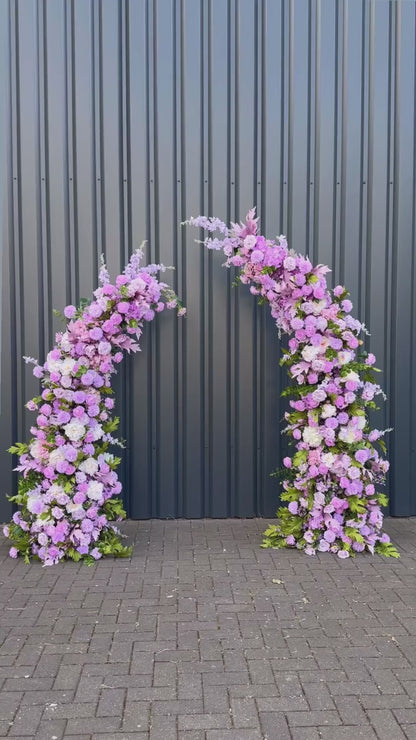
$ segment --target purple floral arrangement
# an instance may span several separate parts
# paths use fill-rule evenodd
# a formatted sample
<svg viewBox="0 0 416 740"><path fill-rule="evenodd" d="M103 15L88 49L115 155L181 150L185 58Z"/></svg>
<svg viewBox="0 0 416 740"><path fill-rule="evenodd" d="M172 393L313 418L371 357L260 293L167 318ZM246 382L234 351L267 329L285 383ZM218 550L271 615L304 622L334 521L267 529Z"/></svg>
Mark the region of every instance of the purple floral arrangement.
<svg viewBox="0 0 416 740"><path fill-rule="evenodd" d="M57 334L55 347L49 353L43 367L32 358L24 359L34 364L33 374L41 380L42 394L27 403L27 408L37 414L31 433L33 437L28 444L16 444L8 451L19 456L18 470L21 474L17 494L9 499L18 506L11 523L4 527L4 534L13 542L9 554L14 558L21 554L27 563L32 556L42 561L44 565L52 565L66 558L91 564L105 555L124 557L130 555L131 549L123 546L117 523L126 516L120 499L121 485L116 472L120 459L109 451L110 445L121 444L113 435L118 425L118 419L110 416L115 403L112 397L111 378L126 352L137 352L144 322L149 322L165 308L178 310L178 316L185 313L173 291L156 277L164 269L162 265L141 266L142 253L139 249L131 258L123 273L112 284L104 263L99 274L100 284L91 303L83 299L80 307L68 306L64 310L66 326L63 332Z"/></svg>
<svg viewBox="0 0 416 740"><path fill-rule="evenodd" d="M184 222L211 233L219 232L220 237L208 236L203 243L209 249L222 250L226 257L225 266L239 268L238 281L249 286L251 293L268 304L279 331L291 335L280 364L287 366L292 383L283 395L291 396L290 411L285 413L286 430L295 447L293 456L284 458L282 500L288 504L277 511L278 523L271 526L264 533L263 547L295 546L309 555L328 551L343 559L365 550L395 557L399 556L388 535L382 531L383 518L382 507L388 504L387 496L377 489L383 483L390 464L379 453L385 453L384 432L370 428L367 410L376 407L375 396L384 394L374 379L374 355L364 351L361 336L366 327L350 315L352 304L344 287L328 288L326 278L329 268L323 265L313 266L308 258L289 250L285 236L270 240L257 233L257 219L253 208L241 224L232 223L230 228L217 218L197 217Z"/></svg>

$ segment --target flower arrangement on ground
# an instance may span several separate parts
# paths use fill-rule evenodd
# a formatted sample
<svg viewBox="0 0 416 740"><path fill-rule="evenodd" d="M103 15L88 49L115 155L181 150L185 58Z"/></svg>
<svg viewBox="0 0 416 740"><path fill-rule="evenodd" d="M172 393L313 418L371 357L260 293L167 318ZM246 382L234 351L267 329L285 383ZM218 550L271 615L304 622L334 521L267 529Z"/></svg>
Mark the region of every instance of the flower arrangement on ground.
<svg viewBox="0 0 416 740"><path fill-rule="evenodd" d="M64 311L67 322L65 330L56 335L56 343L42 366L30 357L24 359L34 364L33 374L41 380L42 394L28 402L26 407L37 414L31 433L33 437L28 444L15 444L9 451L20 456L17 469L21 474L17 494L9 499L18 506L11 523L4 527L4 534L13 542L9 552L11 557L23 556L27 563L31 557L38 558L45 565L52 565L66 558L91 564L105 555L128 556L131 549L123 546L117 524L125 515L120 497L121 485L116 472L120 459L110 452L111 445L122 444L113 436L119 420L112 417L113 402L110 378L123 358L123 353L137 352L144 322L149 322L165 308L177 308L179 316L185 313L173 291L156 277L163 265L141 266L142 253L139 249L131 258L123 273L112 284L104 263L100 270L98 287L91 302L83 300L79 309L68 305Z"/></svg>
<svg viewBox="0 0 416 740"><path fill-rule="evenodd" d="M238 281L249 286L252 294L268 304L278 329L291 336L280 363L287 366L292 383L283 395L291 395L290 410L285 415L287 425L285 429L295 446L295 454L283 460L284 468L282 500L288 504L277 511L278 523L266 529L263 547L295 546L309 555L328 551L343 559L365 550L398 558L398 553L382 528L383 518L382 507L387 504L387 496L377 489L384 483L389 464L379 453L385 451L384 432L370 427L367 411L376 407L375 397L383 393L374 376L374 355L364 351L361 335L365 329L361 322L351 316L352 304L344 287L339 285L332 290L328 288L326 278L329 268L323 265L313 266L309 259L290 250L283 235L271 241L258 233L254 209L248 213L245 223L226 225L217 218L193 217L184 223L201 228L211 234L203 242L208 249L222 250L226 257L225 266L239 268Z"/></svg>

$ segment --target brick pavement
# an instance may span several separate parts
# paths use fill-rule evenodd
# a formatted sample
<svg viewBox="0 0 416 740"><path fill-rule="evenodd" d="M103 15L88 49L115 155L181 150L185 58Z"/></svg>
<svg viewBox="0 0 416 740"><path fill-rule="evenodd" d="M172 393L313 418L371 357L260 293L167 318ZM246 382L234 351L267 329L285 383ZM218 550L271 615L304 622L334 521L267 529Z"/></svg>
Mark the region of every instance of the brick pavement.
<svg viewBox="0 0 416 740"><path fill-rule="evenodd" d="M0 547L0 737L42 740L314 740L416 740L416 520L390 520L387 527L403 555L400 561L364 556L346 562L325 554L310 558L294 551L264 551L258 547L264 520L226 520L126 522L125 531L135 542L132 560L103 560L91 568L70 563L48 569L8 559L5 542Z"/></svg>

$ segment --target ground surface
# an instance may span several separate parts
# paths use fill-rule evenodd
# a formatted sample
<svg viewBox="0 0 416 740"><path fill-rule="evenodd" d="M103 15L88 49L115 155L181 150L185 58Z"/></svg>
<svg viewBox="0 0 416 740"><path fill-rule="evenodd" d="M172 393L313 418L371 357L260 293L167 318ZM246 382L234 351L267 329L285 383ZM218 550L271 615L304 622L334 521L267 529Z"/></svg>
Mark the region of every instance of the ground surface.
<svg viewBox="0 0 416 740"><path fill-rule="evenodd" d="M403 553L400 561L364 556L345 562L326 554L311 558L294 551L264 551L258 547L264 520L126 522L125 531L135 541L132 561L101 561L91 568L70 563L48 569L8 559L6 544L0 545L0 610L1 622L0 675L0 737L81 740L287 740L416 739L416 520L390 520L386 527Z"/></svg>

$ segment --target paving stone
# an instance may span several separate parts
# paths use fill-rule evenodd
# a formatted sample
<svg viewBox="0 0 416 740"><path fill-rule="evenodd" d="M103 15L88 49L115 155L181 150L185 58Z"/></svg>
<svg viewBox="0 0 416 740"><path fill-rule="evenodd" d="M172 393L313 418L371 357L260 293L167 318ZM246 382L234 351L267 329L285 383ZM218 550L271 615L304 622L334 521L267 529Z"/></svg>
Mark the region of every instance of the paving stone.
<svg viewBox="0 0 416 740"><path fill-rule="evenodd" d="M353 725L355 726L331 727L319 727L319 737L323 740L351 740L357 738L360 740L378 740L374 729L367 725L361 726Z"/></svg>
<svg viewBox="0 0 416 740"><path fill-rule="evenodd" d="M259 716L261 728L265 740L274 740L274 738L279 738L279 740L291 740L291 734L290 734L286 718L284 714L279 712L260 712Z"/></svg>
<svg viewBox="0 0 416 740"><path fill-rule="evenodd" d="M242 520L154 521L122 524L136 541L132 559L126 561L102 560L90 570L69 562L47 571L35 563L27 567L7 559L7 544L0 540L0 580L3 588L0 615L0 736L37 740L215 740L416 740L416 554L412 542L416 541L416 520L386 521L404 551L402 559L396 562L365 556L344 563L323 553L312 560L295 551L262 551L259 547L264 520Z"/></svg>
<svg viewBox="0 0 416 740"><path fill-rule="evenodd" d="M35 734L39 726L43 711L43 707L33 706L35 707L21 706L17 711L9 732L9 735L13 736L26 735L30 736Z"/></svg>
<svg viewBox="0 0 416 740"><path fill-rule="evenodd" d="M388 710L369 710L367 713L370 723L376 731L377 735L380 740L390 740L394 737L394 740L406 740L406 736L402 730L393 713Z"/></svg>

